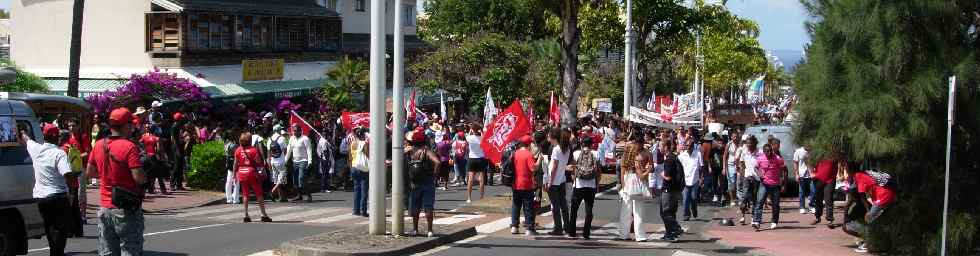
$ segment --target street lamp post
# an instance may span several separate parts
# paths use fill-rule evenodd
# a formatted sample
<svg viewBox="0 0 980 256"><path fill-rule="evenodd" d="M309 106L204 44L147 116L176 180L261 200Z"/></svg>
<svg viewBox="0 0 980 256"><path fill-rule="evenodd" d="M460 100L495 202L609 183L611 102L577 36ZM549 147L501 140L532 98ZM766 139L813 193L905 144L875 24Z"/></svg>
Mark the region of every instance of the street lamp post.
<svg viewBox="0 0 980 256"><path fill-rule="evenodd" d="M385 209L386 204L385 200L386 186L385 155L385 96L386 85L385 56L386 41L385 20L385 0L371 0L370 51L370 138L369 156L370 162L368 213L370 211L369 226L369 234L374 235L385 235Z"/></svg>
<svg viewBox="0 0 980 256"><path fill-rule="evenodd" d="M632 17L632 0L626 0L626 23L625 46L624 56L625 60L624 66L625 66L623 87L624 93L623 98L623 119L630 119L630 110L632 94L633 78L635 76L633 73L633 46L636 35L633 28Z"/></svg>
<svg viewBox="0 0 980 256"><path fill-rule="evenodd" d="M404 76L404 55L403 14L401 8L403 0L395 0L395 9L393 34L393 97L392 109L393 115L392 140L392 204L391 202L392 227L391 231L392 235L399 236L403 233L404 211L404 195L405 197L403 154L399 153L404 151L404 133L402 127L404 127L405 117L403 98Z"/></svg>

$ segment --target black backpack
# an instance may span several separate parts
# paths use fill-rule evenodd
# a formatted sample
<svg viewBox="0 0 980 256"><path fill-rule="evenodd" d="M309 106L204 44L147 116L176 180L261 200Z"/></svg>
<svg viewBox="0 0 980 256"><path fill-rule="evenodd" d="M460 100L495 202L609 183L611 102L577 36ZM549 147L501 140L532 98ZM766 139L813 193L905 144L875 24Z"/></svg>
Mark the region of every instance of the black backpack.
<svg viewBox="0 0 980 256"><path fill-rule="evenodd" d="M270 157L274 158L278 158L282 156L283 154L282 146L278 143L278 139L282 137L281 136L277 138L272 138L270 142L270 149L269 151Z"/></svg>
<svg viewBox="0 0 980 256"><path fill-rule="evenodd" d="M511 143L506 147L501 159L501 183L506 186L513 186L515 178L516 166L514 160L514 154L517 149L517 143Z"/></svg>
<svg viewBox="0 0 980 256"><path fill-rule="evenodd" d="M576 164L575 173L575 177L585 180L591 180L595 179L596 175L596 164L597 160L590 150L582 150L578 158L575 160Z"/></svg>
<svg viewBox="0 0 980 256"><path fill-rule="evenodd" d="M419 151L411 154L406 165L408 177L412 184L418 184L422 183L427 179L431 179L432 172L431 168L426 168L427 166L428 159L425 151Z"/></svg>

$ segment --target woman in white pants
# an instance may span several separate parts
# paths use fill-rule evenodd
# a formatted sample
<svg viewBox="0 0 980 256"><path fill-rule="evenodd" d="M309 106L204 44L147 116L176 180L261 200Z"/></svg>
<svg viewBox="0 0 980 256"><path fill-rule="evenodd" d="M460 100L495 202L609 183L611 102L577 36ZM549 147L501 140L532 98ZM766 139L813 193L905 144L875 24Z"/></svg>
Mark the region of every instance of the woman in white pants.
<svg viewBox="0 0 980 256"><path fill-rule="evenodd" d="M648 173L652 168L652 157L649 152L643 148L643 136L635 132L630 138L630 144L626 148L621 164L622 169L620 179L621 189L620 193L622 202L620 216L620 237L616 240L629 240L631 223L635 234L635 241L639 242L643 242L647 240L647 235L643 228L643 220L644 210L641 201L636 199L643 196L636 196L637 194L642 195L647 194L648 196L649 191L645 189L647 182Z"/></svg>
<svg viewBox="0 0 980 256"><path fill-rule="evenodd" d="M226 141L224 151L227 163L226 167L227 171L225 189L226 203L231 204L238 204L240 199L239 192L239 182L236 175L236 171L233 169L234 157L233 155L238 146L235 139L231 139L235 136L228 135L230 136L224 140Z"/></svg>

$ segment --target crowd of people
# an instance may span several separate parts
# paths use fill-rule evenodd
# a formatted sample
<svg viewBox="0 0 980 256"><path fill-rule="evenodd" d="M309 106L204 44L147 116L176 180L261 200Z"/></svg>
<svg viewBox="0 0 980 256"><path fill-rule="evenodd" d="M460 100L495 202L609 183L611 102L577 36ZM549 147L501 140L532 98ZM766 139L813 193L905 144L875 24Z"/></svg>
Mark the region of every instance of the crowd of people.
<svg viewBox="0 0 980 256"><path fill-rule="evenodd" d="M697 129L647 127L610 118L578 120L572 128L536 122L531 132L510 143L500 162L489 160L481 145L483 124L461 121L452 125L435 115L426 122L406 127L404 154L409 211L414 227L408 234L417 236L422 212L427 220L427 236L433 236L432 221L436 190L466 185L467 203L471 203L474 185L483 199L486 186L498 181L513 188L511 233L520 234L520 215L523 211L525 235L537 235L536 209L546 195L550 202L555 227L547 235L576 238L579 207L585 210L582 238L590 240L594 201L604 174L615 174L621 204L619 240L650 241L644 229L644 201L657 201L666 231L660 240L677 241L684 232L679 224L678 211L686 222L700 217L698 204L708 203L740 209L739 223L746 225L748 219L756 230L760 230L765 206L773 209L769 229L778 228L780 208L779 199L793 170L799 185L800 212L814 214L816 226L825 218L829 227L835 228L833 205L835 191L843 190L847 196L847 213L842 224L847 233L863 237L869 225L895 201L896 194L887 174L859 169L854 161L847 161L839 151L815 162L803 146L793 154L792 166L786 166L779 153L780 141L774 137L758 138L731 127L720 133L703 134ZM284 202L312 202L312 192L353 191L352 215L368 217L368 178L371 173L369 149L372 145L365 127L346 128L337 114L309 115L313 128L287 121L290 113L262 112L259 120L211 118L192 111L165 111L157 101L147 109L141 107L134 113L123 107L96 118L91 134L81 132L80 120L60 117L43 128L45 143L39 144L24 136L37 173L35 197L40 198L53 255L63 251L66 237L82 235L80 225L85 222L85 186L99 186L100 252L142 252L143 219L140 204L144 194L185 190L184 177L194 145L211 141L224 143L226 203L243 205L243 222L252 222L248 209L252 197L260 206L262 223L273 221L265 212L265 200ZM386 149L386 171L390 173L392 149L389 139Z"/></svg>

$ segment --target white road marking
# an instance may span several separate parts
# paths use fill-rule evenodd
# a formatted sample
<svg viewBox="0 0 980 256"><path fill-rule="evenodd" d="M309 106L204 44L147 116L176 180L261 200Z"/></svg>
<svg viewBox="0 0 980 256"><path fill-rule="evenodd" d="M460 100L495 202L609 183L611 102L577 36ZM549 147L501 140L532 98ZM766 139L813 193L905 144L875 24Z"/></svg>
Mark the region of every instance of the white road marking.
<svg viewBox="0 0 980 256"><path fill-rule="evenodd" d="M200 226L180 229L164 231L150 233L146 233L142 236L147 237L157 235L172 233L200 229L220 226L229 225L232 223L219 223L221 224L216 224ZM41 248L29 250L28 253L48 250L51 248L49 247L44 247L46 248Z"/></svg>
<svg viewBox="0 0 980 256"><path fill-rule="evenodd" d="M288 214L279 216L276 216L276 220L289 221L301 219L319 215L326 214L343 211L348 210L345 208L322 208L320 209L316 209Z"/></svg>
<svg viewBox="0 0 980 256"><path fill-rule="evenodd" d="M355 225L368 225L370 222L370 220L366 220L368 221L364 221L356 223ZM404 220L407 223L409 223L413 220L412 219L410 216L406 216L405 215ZM386 222L391 222L392 220L393 219L389 216L387 217L386 218ZM425 220L424 216L421 216L420 214L420 222L424 222Z"/></svg>
<svg viewBox="0 0 980 256"><path fill-rule="evenodd" d="M242 210L239 206L233 205L228 205L228 206L216 208L217 209L204 209L195 211L191 211L175 215L174 217L180 218L196 216L209 214L220 213L238 210Z"/></svg>
<svg viewBox="0 0 980 256"><path fill-rule="evenodd" d="M695 253L677 250L672 256L704 256L706 255Z"/></svg>
<svg viewBox="0 0 980 256"><path fill-rule="evenodd" d="M511 219L510 217L505 217L507 218L502 218L495 221L477 226L476 229L479 234L490 234L510 227L510 223Z"/></svg>
<svg viewBox="0 0 980 256"><path fill-rule="evenodd" d="M454 215L454 216L437 219L433 221L433 224L438 225L450 225L459 223L475 219L486 217L485 215Z"/></svg>
<svg viewBox="0 0 980 256"><path fill-rule="evenodd" d="M440 246L427 251L416 254L414 255L417 256L426 256L434 254L451 248L455 245L465 244L484 238L488 236L486 235L478 235L469 238L452 243L452 244Z"/></svg>
<svg viewBox="0 0 980 256"><path fill-rule="evenodd" d="M358 218L361 218L361 216L352 215L348 215L344 214L346 215L340 215L326 218L318 219L306 222L311 223L325 224L342 221Z"/></svg>
<svg viewBox="0 0 980 256"><path fill-rule="evenodd" d="M303 209L300 207L291 206L289 207L274 207L270 209L267 208L266 213L268 214L284 212L293 210L298 209ZM208 217L212 219L227 220L244 217L242 213L232 213L218 216ZM249 208L249 213L254 215L256 213L260 213L260 209L259 210L257 206Z"/></svg>
<svg viewBox="0 0 980 256"><path fill-rule="evenodd" d="M265 251L259 252L248 255L249 256L274 256L276 255L273 250L267 250Z"/></svg>

